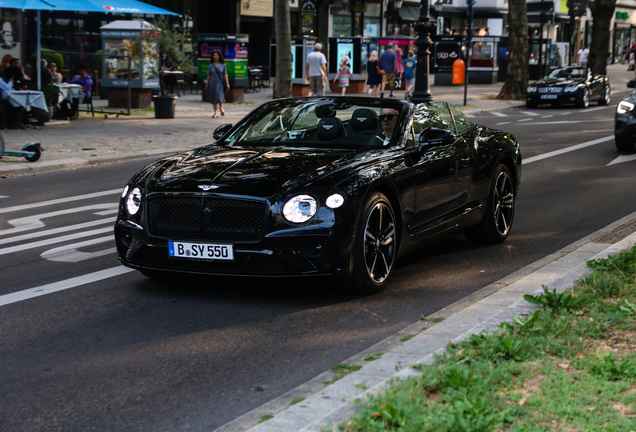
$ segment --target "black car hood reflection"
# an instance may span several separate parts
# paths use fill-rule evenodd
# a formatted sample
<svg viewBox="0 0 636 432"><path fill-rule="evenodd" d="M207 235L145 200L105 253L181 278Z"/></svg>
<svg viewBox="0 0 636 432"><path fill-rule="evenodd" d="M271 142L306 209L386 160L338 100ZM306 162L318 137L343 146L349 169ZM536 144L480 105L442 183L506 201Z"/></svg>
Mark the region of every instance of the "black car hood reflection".
<svg viewBox="0 0 636 432"><path fill-rule="evenodd" d="M534 85L539 86L546 86L563 87L577 85L584 82L584 80L566 80L568 81L562 80L553 79L551 80L541 80L537 81Z"/></svg>
<svg viewBox="0 0 636 432"><path fill-rule="evenodd" d="M202 148L186 155L182 158L169 161L155 176L149 187L151 191L174 192L201 192L199 186L211 185L214 192L267 197L274 191L282 191L301 185L318 176L331 172L356 155L356 151L343 149L335 150L331 149L270 147L264 148L253 147L244 149L238 148Z"/></svg>

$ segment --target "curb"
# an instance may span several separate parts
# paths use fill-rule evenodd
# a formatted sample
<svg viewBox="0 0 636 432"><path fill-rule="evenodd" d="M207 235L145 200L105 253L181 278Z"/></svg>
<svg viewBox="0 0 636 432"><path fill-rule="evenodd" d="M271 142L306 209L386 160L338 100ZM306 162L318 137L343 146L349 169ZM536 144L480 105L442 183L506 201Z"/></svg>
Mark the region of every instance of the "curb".
<svg viewBox="0 0 636 432"><path fill-rule="evenodd" d="M608 257L636 244L636 213L633 213L553 254L535 262L518 271L439 311L429 318L445 318L441 323L430 325L431 321L420 321L349 359L343 363L363 365L361 369L325 387L324 382L333 378L334 373L326 372L306 383L219 428L214 432L234 432L248 429L252 432L312 432L337 431L338 423L348 421L355 410L356 403L370 395L380 393L396 379L403 379L420 375L419 371L409 367L414 364L432 364L436 355L444 353L448 343L461 341L474 334L497 329L502 322L509 321L519 316L525 316L540 308L523 300L525 294L542 294L542 284L560 293L570 289L582 278L594 272L585 264L588 260ZM385 352L380 359L370 362L363 361L365 354ZM401 343L399 339L412 334L418 334L411 339ZM291 406L290 401L306 396L301 402ZM268 420L260 422L263 415L275 415Z"/></svg>
<svg viewBox="0 0 636 432"><path fill-rule="evenodd" d="M110 163L142 158L169 155L186 151L190 149L179 147L181 148L175 148L157 149L139 152L107 155L93 157L89 159L67 159L19 163L4 167L0 166L0 176L7 175L11 176L16 175L32 174L85 167L99 164Z"/></svg>

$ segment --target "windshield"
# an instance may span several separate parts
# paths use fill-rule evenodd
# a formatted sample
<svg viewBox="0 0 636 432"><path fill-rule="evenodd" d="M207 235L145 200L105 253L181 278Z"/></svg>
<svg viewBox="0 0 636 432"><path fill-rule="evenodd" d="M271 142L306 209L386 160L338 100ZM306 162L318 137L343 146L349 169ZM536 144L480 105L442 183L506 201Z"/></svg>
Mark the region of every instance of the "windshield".
<svg viewBox="0 0 636 432"><path fill-rule="evenodd" d="M587 68L563 68L561 69L557 69L551 72L548 77L549 79L566 80L587 78Z"/></svg>
<svg viewBox="0 0 636 432"><path fill-rule="evenodd" d="M293 99L271 102L260 107L224 141L232 146L268 146L349 148L354 147L389 147L396 140L398 122L402 111L402 104L390 101L383 102L375 100L363 101L349 101L333 99Z"/></svg>

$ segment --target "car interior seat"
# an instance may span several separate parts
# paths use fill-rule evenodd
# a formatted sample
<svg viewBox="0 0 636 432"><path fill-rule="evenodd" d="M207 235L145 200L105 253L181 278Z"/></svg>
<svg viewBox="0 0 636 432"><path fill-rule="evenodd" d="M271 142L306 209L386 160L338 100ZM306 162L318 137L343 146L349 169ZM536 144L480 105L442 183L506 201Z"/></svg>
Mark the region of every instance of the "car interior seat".
<svg viewBox="0 0 636 432"><path fill-rule="evenodd" d="M336 140L346 135L343 123L339 118L335 117L322 117L318 124L316 132L310 141L313 142L327 142Z"/></svg>
<svg viewBox="0 0 636 432"><path fill-rule="evenodd" d="M355 145L382 145L383 142L384 132L379 119L375 111L367 108L361 108L354 111L349 122L346 129L347 135L347 139L343 143Z"/></svg>

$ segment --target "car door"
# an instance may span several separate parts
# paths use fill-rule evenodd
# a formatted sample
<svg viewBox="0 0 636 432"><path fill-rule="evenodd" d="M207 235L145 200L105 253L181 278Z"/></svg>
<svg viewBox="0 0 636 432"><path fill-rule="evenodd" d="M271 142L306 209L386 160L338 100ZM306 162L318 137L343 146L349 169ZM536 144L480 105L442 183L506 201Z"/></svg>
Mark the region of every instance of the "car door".
<svg viewBox="0 0 636 432"><path fill-rule="evenodd" d="M461 221L464 209L469 199L468 195L475 152L462 135L458 133L449 105L443 101L419 105L414 118L413 128L418 146L417 156L414 165L418 174L415 189L415 205L413 218L409 227L411 232L418 240L455 227Z"/></svg>
<svg viewBox="0 0 636 432"><path fill-rule="evenodd" d="M588 78L587 80L589 84L590 92L590 99L596 100L600 98L604 95L603 77L599 75L593 75L588 68Z"/></svg>

